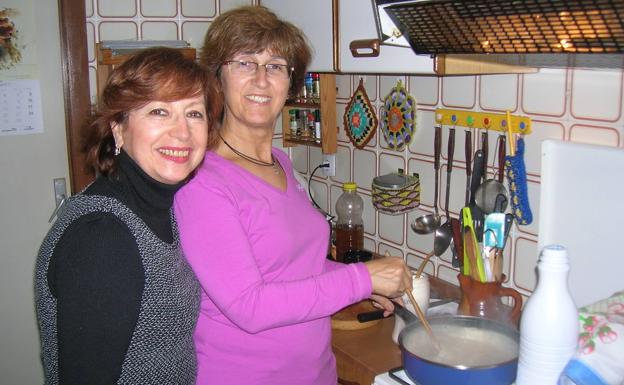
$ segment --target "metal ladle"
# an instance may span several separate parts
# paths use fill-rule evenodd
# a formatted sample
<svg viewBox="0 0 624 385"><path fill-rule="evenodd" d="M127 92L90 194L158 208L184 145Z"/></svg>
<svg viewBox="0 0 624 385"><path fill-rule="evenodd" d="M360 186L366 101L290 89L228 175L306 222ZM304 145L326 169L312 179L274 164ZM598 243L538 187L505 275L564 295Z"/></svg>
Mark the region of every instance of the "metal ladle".
<svg viewBox="0 0 624 385"><path fill-rule="evenodd" d="M448 248L452 239L452 233L451 220L449 212L449 208L450 188L453 160L455 140L455 129L451 128L449 131L448 146L448 151L447 158L448 156L447 173L446 185L445 202L445 208L446 222L440 226L435 230L434 245L434 252L437 257L441 256Z"/></svg>
<svg viewBox="0 0 624 385"><path fill-rule="evenodd" d="M439 227L441 222L437 207L438 193L438 185L440 161L441 143L441 126L435 126L434 143L434 168L435 172L434 191L434 200L433 204L434 208L434 213L421 216L415 219L410 225L413 231L419 234L428 234L433 232Z"/></svg>

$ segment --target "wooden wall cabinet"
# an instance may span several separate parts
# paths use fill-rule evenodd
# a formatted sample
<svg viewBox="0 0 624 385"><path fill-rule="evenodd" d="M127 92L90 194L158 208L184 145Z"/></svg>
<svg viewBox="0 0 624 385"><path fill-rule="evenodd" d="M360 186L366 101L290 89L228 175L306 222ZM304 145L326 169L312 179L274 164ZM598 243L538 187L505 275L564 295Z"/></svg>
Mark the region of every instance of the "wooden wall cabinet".
<svg viewBox="0 0 624 385"><path fill-rule="evenodd" d="M415 54L411 48L398 43L392 45L380 43L378 35L373 0L259 0L261 4L273 10L279 17L291 22L301 28L308 38L313 51L313 59L309 70L319 72L391 74L436 75L455 75L513 73L528 73L537 72L536 68L523 65L522 57L509 63L483 55L439 55L435 57Z"/></svg>
<svg viewBox="0 0 624 385"><path fill-rule="evenodd" d="M287 101L282 111L282 121L283 143L283 147L290 147L298 145L307 145L321 148L323 154L332 154L337 152L336 105L336 84L335 75L331 74L320 74L320 97L316 100L310 103L310 99L303 101ZM293 135L290 129L290 110L320 110L320 116L321 130L320 137L317 141L313 136Z"/></svg>
<svg viewBox="0 0 624 385"><path fill-rule="evenodd" d="M100 43L96 43L97 60L96 81L98 98L100 96L108 78L113 69L118 65L122 63L136 51L128 52L118 52L112 49L102 48ZM194 60L196 59L196 52L195 48L176 48L181 51L185 57Z"/></svg>

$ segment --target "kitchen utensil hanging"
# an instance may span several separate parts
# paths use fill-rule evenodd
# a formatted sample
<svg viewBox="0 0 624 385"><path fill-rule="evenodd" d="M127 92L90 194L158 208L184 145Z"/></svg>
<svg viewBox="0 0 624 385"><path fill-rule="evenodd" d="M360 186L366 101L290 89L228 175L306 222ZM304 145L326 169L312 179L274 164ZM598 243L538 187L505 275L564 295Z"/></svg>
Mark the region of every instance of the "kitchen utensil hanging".
<svg viewBox="0 0 624 385"><path fill-rule="evenodd" d="M378 120L373 107L369 99L363 84L363 79L360 78L359 84L347 106L343 118L345 130L350 140L356 148L361 149L371 140L374 135L378 125Z"/></svg>
<svg viewBox="0 0 624 385"><path fill-rule="evenodd" d="M448 109L435 109L435 120L438 125L463 126L469 129L479 129L499 131L508 135L507 141L510 147L509 155L505 156L505 172L509 185L509 203L519 225L529 225L532 221L532 215L529 202L526 175L526 170L524 162L524 142L523 137L531 133L531 120L528 116L512 115L508 111L504 114ZM515 137L519 133L518 146L518 152L514 150L516 142ZM480 226L475 223L475 230L479 239L482 234L478 234ZM472 170L474 180L475 166ZM473 219L479 220L473 213Z"/></svg>
<svg viewBox="0 0 624 385"><path fill-rule="evenodd" d="M416 129L416 117L417 105L416 101L407 91L403 85L401 80L398 80L396 86L392 88L388 95L384 98L384 104L381 108L380 115L380 126L386 141L391 149L401 151L410 143L414 136Z"/></svg>
<svg viewBox="0 0 624 385"><path fill-rule="evenodd" d="M508 130L510 149L510 155L506 156L505 161L505 168L508 181L511 198L510 200L513 213L519 225L527 225L532 223L532 214L528 198L528 192L526 174L526 170L524 160L524 142L523 138L519 138L517 142L517 152L514 148L515 141L513 135L513 125L515 122L508 111L507 116L506 126Z"/></svg>
<svg viewBox="0 0 624 385"><path fill-rule="evenodd" d="M434 213L427 214L417 217L410 225L413 231L419 234L428 234L434 231L439 227L441 223L437 204L439 189L439 171L441 147L441 126L437 125L434 130L434 198L433 203Z"/></svg>
<svg viewBox="0 0 624 385"><path fill-rule="evenodd" d="M508 202L508 193L503 183L504 175L504 165L506 154L506 141L504 135L500 135L498 139L497 154L498 163L497 178L488 179L477 188L475 199L476 203L484 213L488 214L496 211L503 212L507 206Z"/></svg>
<svg viewBox="0 0 624 385"><path fill-rule="evenodd" d="M447 152L447 157L448 161L446 175L447 173L445 199L445 208L446 222L445 222L435 230L434 245L434 252L437 257L441 256L449 246L452 240L452 233L451 220L449 211L450 187L453 163L455 139L455 129L451 128L449 132Z"/></svg>

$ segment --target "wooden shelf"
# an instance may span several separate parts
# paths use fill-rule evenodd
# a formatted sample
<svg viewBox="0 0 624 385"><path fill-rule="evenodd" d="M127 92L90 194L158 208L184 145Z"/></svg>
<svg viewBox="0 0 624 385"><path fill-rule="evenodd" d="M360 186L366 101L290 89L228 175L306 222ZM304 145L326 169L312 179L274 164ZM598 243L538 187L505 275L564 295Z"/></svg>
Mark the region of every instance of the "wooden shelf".
<svg viewBox="0 0 624 385"><path fill-rule="evenodd" d="M282 121L283 143L283 147L291 147L299 145L306 145L321 148L323 154L331 154L336 153L337 149L336 105L336 83L334 74L320 74L320 103L301 103L297 102L291 103L286 103L282 111ZM313 138L292 136L289 131L289 109L315 109L320 110L321 118L321 139L320 143Z"/></svg>
<svg viewBox="0 0 624 385"><path fill-rule="evenodd" d="M102 48L100 43L96 43L97 63L96 77L97 87L97 92L98 98L101 93L108 78L113 69L139 50L122 50L124 51ZM187 58L194 60L196 59L196 48L175 48L178 50Z"/></svg>

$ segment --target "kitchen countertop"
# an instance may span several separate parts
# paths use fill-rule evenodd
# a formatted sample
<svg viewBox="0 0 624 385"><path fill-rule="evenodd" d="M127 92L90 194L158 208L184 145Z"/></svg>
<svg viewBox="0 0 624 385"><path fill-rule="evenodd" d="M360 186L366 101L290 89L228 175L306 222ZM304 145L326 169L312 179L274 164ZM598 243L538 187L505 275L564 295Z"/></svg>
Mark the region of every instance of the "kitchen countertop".
<svg viewBox="0 0 624 385"><path fill-rule="evenodd" d="M399 346L392 341L392 334L394 327L394 316L391 316L368 328L356 330L333 330L332 346L336 359L339 380L339 384L350 385L369 385L373 383L375 376L402 365L401 352ZM430 277L431 297L442 299L451 298L459 301L461 292L458 287L434 277Z"/></svg>

